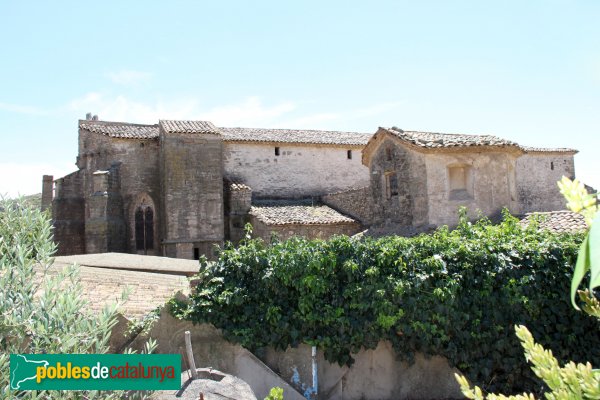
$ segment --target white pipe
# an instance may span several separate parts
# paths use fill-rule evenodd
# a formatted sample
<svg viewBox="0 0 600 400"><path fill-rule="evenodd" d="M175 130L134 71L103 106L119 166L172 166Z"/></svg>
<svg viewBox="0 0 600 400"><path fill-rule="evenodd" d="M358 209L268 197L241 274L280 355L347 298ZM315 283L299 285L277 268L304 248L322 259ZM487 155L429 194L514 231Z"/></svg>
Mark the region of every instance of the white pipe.
<svg viewBox="0 0 600 400"><path fill-rule="evenodd" d="M316 346L312 346L312 382L313 386L312 391L312 398L316 400L318 396L318 380L317 359L317 348Z"/></svg>

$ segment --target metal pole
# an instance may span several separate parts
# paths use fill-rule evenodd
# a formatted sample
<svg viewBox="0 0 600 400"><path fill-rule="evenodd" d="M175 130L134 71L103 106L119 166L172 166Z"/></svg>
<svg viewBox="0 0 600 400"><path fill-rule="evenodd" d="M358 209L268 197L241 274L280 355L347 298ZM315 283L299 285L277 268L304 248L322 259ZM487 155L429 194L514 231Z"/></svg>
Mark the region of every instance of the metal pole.
<svg viewBox="0 0 600 400"><path fill-rule="evenodd" d="M185 343L187 356L188 360L188 364L189 364L193 380L198 379L198 375L193 355L191 343L191 335L189 331L185 331Z"/></svg>

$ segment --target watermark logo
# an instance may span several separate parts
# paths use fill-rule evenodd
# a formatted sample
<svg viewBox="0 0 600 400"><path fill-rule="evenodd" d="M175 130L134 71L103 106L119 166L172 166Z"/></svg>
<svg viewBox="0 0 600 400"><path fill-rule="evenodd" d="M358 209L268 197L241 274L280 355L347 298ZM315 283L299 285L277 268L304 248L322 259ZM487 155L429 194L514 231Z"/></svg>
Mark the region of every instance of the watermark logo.
<svg viewBox="0 0 600 400"><path fill-rule="evenodd" d="M14 390L162 390L180 389L180 371L181 359L180 354L26 354L10 354L10 387Z"/></svg>

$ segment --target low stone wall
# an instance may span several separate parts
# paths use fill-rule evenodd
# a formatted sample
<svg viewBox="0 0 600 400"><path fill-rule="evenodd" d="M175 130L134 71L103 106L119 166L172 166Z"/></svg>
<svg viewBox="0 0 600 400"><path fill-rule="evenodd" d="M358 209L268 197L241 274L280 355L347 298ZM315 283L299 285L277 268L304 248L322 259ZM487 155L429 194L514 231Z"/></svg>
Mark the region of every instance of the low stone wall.
<svg viewBox="0 0 600 400"><path fill-rule="evenodd" d="M326 362L322 351L317 350L318 386L318 399L326 400L438 399L464 398L453 374L458 371L450 367L446 359L438 356L427 358L421 354L417 354L412 365L398 360L391 344L382 340L374 350L363 350L353 355L355 362L350 368ZM311 390L312 380L311 347L303 344L295 348L288 348L285 352L269 348L256 353L269 367L303 394Z"/></svg>
<svg viewBox="0 0 600 400"><path fill-rule="evenodd" d="M253 227L253 237L259 237L268 242L270 240L272 233L276 234L279 239L286 240L294 236L299 236L311 239L327 239L335 235L346 235L350 236L360 232L362 226L358 223L346 223L324 224L299 224L277 225L267 225L260 221L255 217L251 217L251 223Z"/></svg>
<svg viewBox="0 0 600 400"><path fill-rule="evenodd" d="M189 322L175 319L164 309L160 318L147 335L158 341L158 353L184 353L184 331L190 330L195 360L197 367L210 367L238 377L248 383L259 399L264 398L272 386L278 386L284 388L284 398L288 400L303 399L302 394L308 395L312 388L311 348L306 344L280 352L269 348L256 352L257 356L240 346L224 339L219 330L208 324L194 325ZM412 365L398 361L390 342L380 342L375 350L362 350L354 356L355 362L350 368L325 361L322 350L317 352L318 379L318 400L337 400L434 399L463 398L453 375L456 370L449 366L447 360L441 357L426 358L418 353ZM141 350L147 337L140 336L132 343L132 347ZM182 369L188 368L183 364Z"/></svg>
<svg viewBox="0 0 600 400"><path fill-rule="evenodd" d="M365 188L354 189L346 191L324 195L321 199L323 203L344 214L358 220L361 224L366 226L370 225L373 217L372 196L371 196L369 187L363 187Z"/></svg>

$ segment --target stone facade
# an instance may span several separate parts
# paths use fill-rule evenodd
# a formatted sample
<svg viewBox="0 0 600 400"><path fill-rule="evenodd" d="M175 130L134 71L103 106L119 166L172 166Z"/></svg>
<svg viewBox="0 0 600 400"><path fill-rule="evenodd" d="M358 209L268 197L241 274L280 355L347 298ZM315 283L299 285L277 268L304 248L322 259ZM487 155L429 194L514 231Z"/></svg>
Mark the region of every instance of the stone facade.
<svg viewBox="0 0 600 400"><path fill-rule="evenodd" d="M79 121L79 151L76 164L79 170L53 182L51 176L44 176L42 208L51 207L59 254L122 252L193 259L214 254L214 248L229 240L235 242L244 237L246 223L254 224L254 235L268 240L274 231L283 239L295 235L326 238L338 233L353 234L365 229L372 234L413 234L444 224L456 224L458 207L467 206L472 214L497 215L505 206L516 215L536 211L552 211L564 208L556 183L563 175L574 177L574 150L529 148L493 136L459 135L406 131L396 128L379 128L374 134L350 132L278 129L224 128L203 121L161 121L153 126L86 119Z"/></svg>

